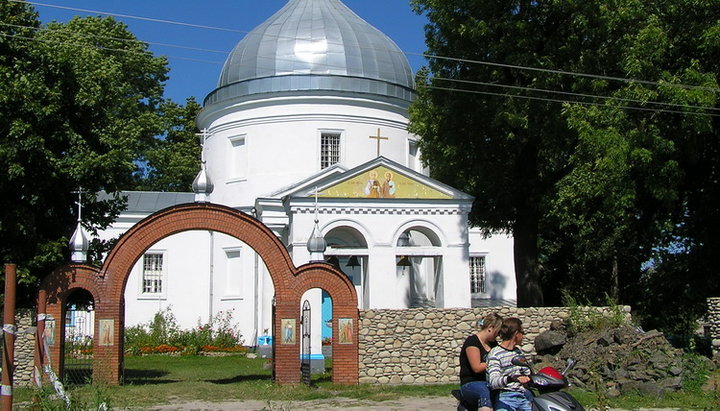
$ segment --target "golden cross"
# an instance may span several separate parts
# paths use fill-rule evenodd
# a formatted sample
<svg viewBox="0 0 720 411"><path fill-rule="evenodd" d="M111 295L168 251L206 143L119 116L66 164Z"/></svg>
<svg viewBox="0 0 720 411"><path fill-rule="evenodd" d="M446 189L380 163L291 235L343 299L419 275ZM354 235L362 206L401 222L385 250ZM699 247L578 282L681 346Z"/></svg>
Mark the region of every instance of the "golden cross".
<svg viewBox="0 0 720 411"><path fill-rule="evenodd" d="M389 138L387 137L382 137L380 133L380 128L378 128L377 135L378 136L371 136L368 138L372 139L376 139L377 141L377 157L381 156L380 155L380 141L383 140L389 140Z"/></svg>

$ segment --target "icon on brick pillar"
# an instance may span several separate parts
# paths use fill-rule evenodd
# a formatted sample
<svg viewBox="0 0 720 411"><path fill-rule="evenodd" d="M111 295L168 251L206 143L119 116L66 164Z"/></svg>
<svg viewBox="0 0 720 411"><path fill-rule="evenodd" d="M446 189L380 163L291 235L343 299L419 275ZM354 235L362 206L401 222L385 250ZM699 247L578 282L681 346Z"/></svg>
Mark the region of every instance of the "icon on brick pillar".
<svg viewBox="0 0 720 411"><path fill-rule="evenodd" d="M353 344L353 318L339 318L338 321L338 340L339 344Z"/></svg>
<svg viewBox="0 0 720 411"><path fill-rule="evenodd" d="M282 335L281 344L295 344L296 340L296 319L282 319L281 322Z"/></svg>
<svg viewBox="0 0 720 411"><path fill-rule="evenodd" d="M99 346L110 346L114 345L114 319L99 319L99 327L100 331L99 336Z"/></svg>
<svg viewBox="0 0 720 411"><path fill-rule="evenodd" d="M44 337L46 341L48 346L54 346L55 344L55 331L56 321L53 319L46 319L45 324L45 328Z"/></svg>

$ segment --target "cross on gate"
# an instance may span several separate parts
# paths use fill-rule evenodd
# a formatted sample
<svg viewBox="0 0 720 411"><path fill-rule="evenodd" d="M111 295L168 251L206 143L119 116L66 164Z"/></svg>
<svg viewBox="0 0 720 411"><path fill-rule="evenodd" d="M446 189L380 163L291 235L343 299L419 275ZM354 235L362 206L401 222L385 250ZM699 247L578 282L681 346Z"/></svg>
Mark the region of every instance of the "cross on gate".
<svg viewBox="0 0 720 411"><path fill-rule="evenodd" d="M378 128L377 132L377 136L369 136L370 139L376 139L377 141L377 157L381 156L380 155L380 141L383 140L389 140L389 138L387 137L382 137L380 133L380 128Z"/></svg>
<svg viewBox="0 0 720 411"><path fill-rule="evenodd" d="M201 163L205 163L204 153L205 145L206 142L209 136L209 131L207 128L203 128L200 133L195 133L196 136L200 139L201 153Z"/></svg>
<svg viewBox="0 0 720 411"><path fill-rule="evenodd" d="M82 196L87 192L82 189L82 187L79 187L78 190L75 190L70 193L77 194L78 194L78 199L75 203L78 205L77 221L80 222L82 221Z"/></svg>

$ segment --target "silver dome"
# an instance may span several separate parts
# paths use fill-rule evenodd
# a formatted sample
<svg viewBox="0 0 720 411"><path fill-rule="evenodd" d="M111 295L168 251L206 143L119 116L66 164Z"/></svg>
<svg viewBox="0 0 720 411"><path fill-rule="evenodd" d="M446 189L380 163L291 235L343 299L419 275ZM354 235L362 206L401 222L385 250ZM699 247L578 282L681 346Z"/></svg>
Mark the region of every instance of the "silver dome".
<svg viewBox="0 0 720 411"><path fill-rule="evenodd" d="M365 93L396 98L410 102L414 97L414 83L411 68L402 51L391 39L359 17L339 0L290 0L284 7L244 37L233 50L226 61L216 89L206 97L205 105L250 95L264 93L318 90Z"/></svg>

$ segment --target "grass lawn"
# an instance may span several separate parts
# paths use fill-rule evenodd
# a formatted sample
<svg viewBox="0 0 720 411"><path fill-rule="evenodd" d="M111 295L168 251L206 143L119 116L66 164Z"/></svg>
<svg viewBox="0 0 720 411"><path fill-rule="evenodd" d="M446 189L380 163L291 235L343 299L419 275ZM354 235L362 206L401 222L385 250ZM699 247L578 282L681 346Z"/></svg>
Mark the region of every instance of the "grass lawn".
<svg viewBox="0 0 720 411"><path fill-rule="evenodd" d="M344 397L378 401L394 399L405 396L447 396L451 405L449 393L457 385L399 386L359 385L353 386L337 386L330 383L330 374L314 375L315 387L297 386L279 386L272 383L271 372L263 367L264 359L249 359L242 355L231 355L222 357L149 355L141 357L126 357L125 384L121 386L107 386L91 385L68 388L75 409L97 409L97 403L106 402L111 408L128 408L196 400L216 401L249 400L299 401L339 397ZM631 409L642 407L677 407L687 409L714 409L712 405L719 404L717 394L697 392L678 393L659 398L655 397L626 396L609 400L607 406ZM590 393L576 390L572 392L584 405L601 404L607 401ZM17 388L14 392L15 405L30 401L37 391ZM49 404L43 403L43 409L53 409Z"/></svg>

